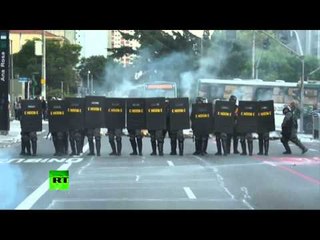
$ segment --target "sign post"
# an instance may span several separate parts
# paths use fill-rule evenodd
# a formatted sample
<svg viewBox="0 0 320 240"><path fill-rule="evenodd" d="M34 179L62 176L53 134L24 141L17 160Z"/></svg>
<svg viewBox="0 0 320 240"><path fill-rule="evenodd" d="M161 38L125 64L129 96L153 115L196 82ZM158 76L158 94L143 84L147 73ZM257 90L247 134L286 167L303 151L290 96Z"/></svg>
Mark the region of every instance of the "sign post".
<svg viewBox="0 0 320 240"><path fill-rule="evenodd" d="M9 131L10 126L9 123L9 31L7 30L0 30L0 131Z"/></svg>

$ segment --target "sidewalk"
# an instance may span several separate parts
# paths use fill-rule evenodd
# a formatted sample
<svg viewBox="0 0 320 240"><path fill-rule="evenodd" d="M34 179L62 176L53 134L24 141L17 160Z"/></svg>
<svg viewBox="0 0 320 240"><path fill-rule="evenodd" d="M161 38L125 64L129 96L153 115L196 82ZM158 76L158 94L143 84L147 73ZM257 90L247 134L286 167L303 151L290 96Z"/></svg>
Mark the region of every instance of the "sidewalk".
<svg viewBox="0 0 320 240"><path fill-rule="evenodd" d="M7 135L0 135L0 144L3 145L7 145L15 143L21 142L21 136L20 134L21 130L20 125L20 121L16 120L12 120L11 122L10 120L10 129ZM48 124L48 121L42 121L42 124ZM41 134L41 132L37 132L37 134ZM42 133L44 131L43 129Z"/></svg>
<svg viewBox="0 0 320 240"><path fill-rule="evenodd" d="M16 143L21 141L21 137L20 132L21 130L20 125L20 121L16 120L12 120L14 121L10 121L10 129L7 135L0 135L0 144L9 144Z"/></svg>

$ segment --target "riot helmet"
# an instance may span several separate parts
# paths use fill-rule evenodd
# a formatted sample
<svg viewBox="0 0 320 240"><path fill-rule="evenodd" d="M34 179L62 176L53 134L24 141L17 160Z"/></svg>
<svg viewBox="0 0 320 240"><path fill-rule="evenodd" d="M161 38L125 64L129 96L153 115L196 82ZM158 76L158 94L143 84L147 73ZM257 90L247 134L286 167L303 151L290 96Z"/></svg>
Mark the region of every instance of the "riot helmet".
<svg viewBox="0 0 320 240"><path fill-rule="evenodd" d="M231 95L229 99L230 102L232 102L236 103L237 99L238 98L234 95Z"/></svg>
<svg viewBox="0 0 320 240"><path fill-rule="evenodd" d="M283 109L283 113L284 115L290 111L290 110L289 106L285 106Z"/></svg>

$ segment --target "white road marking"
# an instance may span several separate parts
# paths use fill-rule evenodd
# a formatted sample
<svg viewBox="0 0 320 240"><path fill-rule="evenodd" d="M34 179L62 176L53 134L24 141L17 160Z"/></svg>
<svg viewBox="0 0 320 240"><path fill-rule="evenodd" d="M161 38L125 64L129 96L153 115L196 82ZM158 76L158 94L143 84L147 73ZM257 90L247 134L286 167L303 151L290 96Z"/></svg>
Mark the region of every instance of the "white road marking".
<svg viewBox="0 0 320 240"><path fill-rule="evenodd" d="M82 166L78 172L78 175L81 175L82 171L89 166L92 162L94 158L95 157L91 157L90 161L84 166Z"/></svg>
<svg viewBox="0 0 320 240"><path fill-rule="evenodd" d="M310 148L309 147L309 151L318 152L318 150Z"/></svg>
<svg viewBox="0 0 320 240"><path fill-rule="evenodd" d="M139 175L136 175L136 180L134 181L138 182L140 177Z"/></svg>
<svg viewBox="0 0 320 240"><path fill-rule="evenodd" d="M243 186L243 187L240 188L243 193L244 193L242 201L249 209L254 210L254 208L248 203L246 199L251 199L251 197L248 192L248 189L247 188Z"/></svg>
<svg viewBox="0 0 320 240"><path fill-rule="evenodd" d="M174 166L173 162L171 161L167 161L168 165L170 166Z"/></svg>
<svg viewBox="0 0 320 240"><path fill-rule="evenodd" d="M183 188L187 195L189 199L196 199L196 197L190 188L191 187L183 187Z"/></svg>
<svg viewBox="0 0 320 240"><path fill-rule="evenodd" d="M275 167L277 165L275 163L268 161L263 161L263 163L270 165Z"/></svg>
<svg viewBox="0 0 320 240"><path fill-rule="evenodd" d="M48 191L49 187L49 179L48 179L44 182L34 191L19 204L15 209L20 209L18 210L24 209L26 210L31 209L34 204ZM71 165L71 163L67 163L60 166L57 170L67 170Z"/></svg>
<svg viewBox="0 0 320 240"><path fill-rule="evenodd" d="M244 198L242 201L249 209L254 210L254 209Z"/></svg>

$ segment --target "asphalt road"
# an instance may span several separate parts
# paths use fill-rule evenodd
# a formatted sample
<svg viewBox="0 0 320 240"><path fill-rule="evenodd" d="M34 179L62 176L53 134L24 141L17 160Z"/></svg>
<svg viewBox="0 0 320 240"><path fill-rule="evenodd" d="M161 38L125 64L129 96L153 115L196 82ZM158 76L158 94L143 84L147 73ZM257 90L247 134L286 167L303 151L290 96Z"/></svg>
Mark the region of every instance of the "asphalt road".
<svg viewBox="0 0 320 240"><path fill-rule="evenodd" d="M128 137L123 137L123 147L122 156L109 156L110 148L107 137L103 136L101 157L84 155L80 157L53 157L54 150L52 141L45 139L46 131L38 137L38 157L19 157L20 144L13 144L0 150L0 209L7 209L320 209L320 143L305 143L309 150L305 155L301 155L300 150L293 145L293 155L281 155L284 150L279 140L271 141L269 156L260 156L256 155L258 147L255 139L253 156L243 156L232 154L228 156L214 156L216 149L214 139L210 139L207 156L193 156L194 144L191 139L185 139L185 156L170 156L170 140L165 138L164 156L150 156L151 149L150 138L143 138L143 156L130 156L131 149ZM66 191L53 191L48 189L49 185L48 179L49 170L65 169L69 170L70 182L70 188Z"/></svg>

